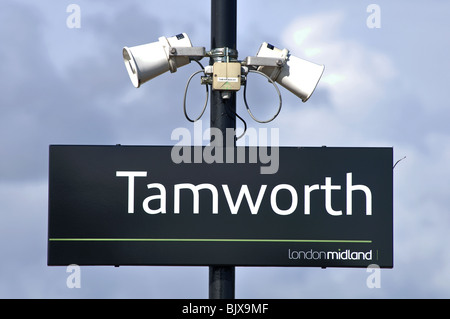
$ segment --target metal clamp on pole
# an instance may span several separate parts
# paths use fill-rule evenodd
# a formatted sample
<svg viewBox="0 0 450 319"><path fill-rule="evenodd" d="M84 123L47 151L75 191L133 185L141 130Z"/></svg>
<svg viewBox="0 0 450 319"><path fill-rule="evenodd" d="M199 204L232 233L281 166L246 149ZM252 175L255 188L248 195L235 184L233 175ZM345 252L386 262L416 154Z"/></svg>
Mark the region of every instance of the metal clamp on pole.
<svg viewBox="0 0 450 319"><path fill-rule="evenodd" d="M207 52L207 55L212 58L215 62L224 62L237 61L238 53L239 52L235 49L230 48L226 47L222 47L224 48L219 48L211 49L213 50Z"/></svg>

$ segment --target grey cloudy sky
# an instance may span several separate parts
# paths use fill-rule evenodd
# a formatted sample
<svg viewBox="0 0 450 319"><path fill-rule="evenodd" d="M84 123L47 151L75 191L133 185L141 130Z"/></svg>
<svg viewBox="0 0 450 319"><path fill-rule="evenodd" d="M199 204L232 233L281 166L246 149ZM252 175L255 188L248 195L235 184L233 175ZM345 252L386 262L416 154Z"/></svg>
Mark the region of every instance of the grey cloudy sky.
<svg viewBox="0 0 450 319"><path fill-rule="evenodd" d="M238 95L238 110L251 127L275 127L280 129L280 144L296 146L385 146L394 148L394 161L407 156L394 170L394 270L381 270L381 289L369 289L366 285L367 273L365 269L261 268L236 268L236 298L450 298L450 254L448 250L450 217L450 138L448 88L450 82L449 21L450 3L446 1L270 1L238 0L238 49L240 58L255 54L261 43L265 41L290 50L292 54L326 65L325 73L313 97L305 104L283 88L283 109L275 121L266 126L257 125L245 112L242 95ZM121 48L155 41L160 37L186 32L195 46L210 47L210 1L118 1L3 0L0 4L0 230L0 298L208 298L208 267L82 267L82 286L79 290L66 288L66 267L46 267L47 242L48 148L49 144L93 144L172 145L171 132L178 127L193 128L183 115L182 104L185 82L199 67L193 63L172 74L165 74L137 89L132 86L122 62ZM275 110L277 95L256 79L254 89L249 87L249 100L256 114L268 118ZM193 85L188 100L189 112L199 112L204 98L204 88ZM367 6L375 2L381 9L381 28L367 28ZM67 28L67 9L72 2L81 7L81 28Z"/></svg>

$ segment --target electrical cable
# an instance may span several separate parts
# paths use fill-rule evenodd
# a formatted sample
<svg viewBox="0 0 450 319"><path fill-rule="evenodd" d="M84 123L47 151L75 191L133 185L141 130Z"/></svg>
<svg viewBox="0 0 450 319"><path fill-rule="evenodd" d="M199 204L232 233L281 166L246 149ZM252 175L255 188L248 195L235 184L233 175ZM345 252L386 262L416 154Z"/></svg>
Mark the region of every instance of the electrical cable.
<svg viewBox="0 0 450 319"><path fill-rule="evenodd" d="M206 86L206 96L205 103L202 110L201 114L194 120L189 117L187 113L186 106L186 100L188 89L190 82L195 75L202 72L205 74L205 71L203 66L199 61L193 60L198 63L202 69L193 73L188 80L186 84L183 101L183 109L186 119L191 122L195 122L199 120L203 115L206 109L208 103L209 95L209 90L208 85L204 85Z"/></svg>
<svg viewBox="0 0 450 319"><path fill-rule="evenodd" d="M194 76L202 72L206 75L203 65L199 61L193 60L198 63L202 69L193 73L189 78L186 84L183 101L183 108L184 114L187 120L191 122L195 122L199 120L203 115L206 109L208 103L209 95L209 91L208 84L206 84L206 96L204 105L202 110L199 116L195 119L191 119L187 113L186 100L188 90L190 83ZM255 73L262 75L268 79L270 83L274 86L278 94L279 98L279 105L278 109L276 113L273 117L268 120L258 120L252 113L249 107L247 102L246 95L247 83L244 84L244 91L243 95L244 103L249 114L256 122L261 123L268 123L272 121L277 117L281 110L282 106L282 99L281 94L276 84L270 77L260 71L254 70L247 71ZM241 120L244 126L243 133L239 136L235 136L236 141L241 138L245 135L247 129L247 125L245 120L234 111L229 109L235 116Z"/></svg>
<svg viewBox="0 0 450 319"><path fill-rule="evenodd" d="M209 91L208 84L206 84L206 94L205 105L204 103L203 109L199 117L194 120L189 117L187 113L186 102L187 93L190 82L194 76L201 72L204 72L204 67L199 61L195 60L193 61L197 62L202 69L192 74L188 80L186 85L185 90L183 101L183 108L186 119L191 122L195 122L199 120L203 115L206 109L209 97ZM238 137L235 136L236 141L237 140L241 138L245 135L247 129L247 125L245 120L235 112L233 110L229 109L232 113L241 120L244 126L243 133Z"/></svg>
<svg viewBox="0 0 450 319"><path fill-rule="evenodd" d="M239 137L235 136L235 140L237 141L238 140L244 136L247 130L247 126L246 121L233 110L229 107L227 108L237 117L241 120L244 126L243 132Z"/></svg>
<svg viewBox="0 0 450 319"><path fill-rule="evenodd" d="M244 90L243 94L244 102L248 112L250 115L256 122L261 123L268 123L272 121L277 117L281 110L282 104L282 98L279 90L278 87L274 81L268 76L262 72L255 70L250 70L249 68L248 72L252 72L255 73L260 74L267 78L269 81L275 88L278 94L279 98L279 105L278 110L274 116L271 119L263 121L256 119L252 113L249 107L247 102L246 95L247 81L244 85Z"/></svg>
<svg viewBox="0 0 450 319"><path fill-rule="evenodd" d="M235 139L236 137L236 141L243 137L245 134L247 130L247 125L245 120L235 112L236 117L237 117L242 121L244 126L243 132L238 138L236 135Z"/></svg>

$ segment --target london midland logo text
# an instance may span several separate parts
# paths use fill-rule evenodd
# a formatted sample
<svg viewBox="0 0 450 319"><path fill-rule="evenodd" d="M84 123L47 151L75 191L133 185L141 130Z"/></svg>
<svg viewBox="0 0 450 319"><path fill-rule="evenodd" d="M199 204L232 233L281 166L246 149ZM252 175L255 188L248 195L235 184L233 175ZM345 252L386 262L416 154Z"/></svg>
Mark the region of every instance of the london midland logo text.
<svg viewBox="0 0 450 319"><path fill-rule="evenodd" d="M372 260L372 249L366 252L362 251L353 251L349 249L343 250L338 249L337 251L314 251L313 249L305 251L300 251L288 249L288 258L292 260L298 259L299 260Z"/></svg>

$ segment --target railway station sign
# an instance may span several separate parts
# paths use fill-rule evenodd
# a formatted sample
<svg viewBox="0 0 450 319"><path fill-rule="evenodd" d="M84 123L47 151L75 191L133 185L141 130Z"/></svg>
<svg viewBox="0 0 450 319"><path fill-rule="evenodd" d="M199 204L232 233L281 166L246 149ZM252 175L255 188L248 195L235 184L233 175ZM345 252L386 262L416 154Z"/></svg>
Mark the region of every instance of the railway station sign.
<svg viewBox="0 0 450 319"><path fill-rule="evenodd" d="M240 146L225 161L209 161L217 151L207 147L192 147L177 150L170 146L114 146L50 145L49 178L48 265L167 265L206 266L217 265L250 266L364 267L375 264L382 268L393 268L393 148L297 147L280 147L269 151L276 155L267 174L263 169L268 167L267 156L256 156L264 149ZM195 160L196 154L208 154L212 156L200 156L201 160Z"/></svg>

